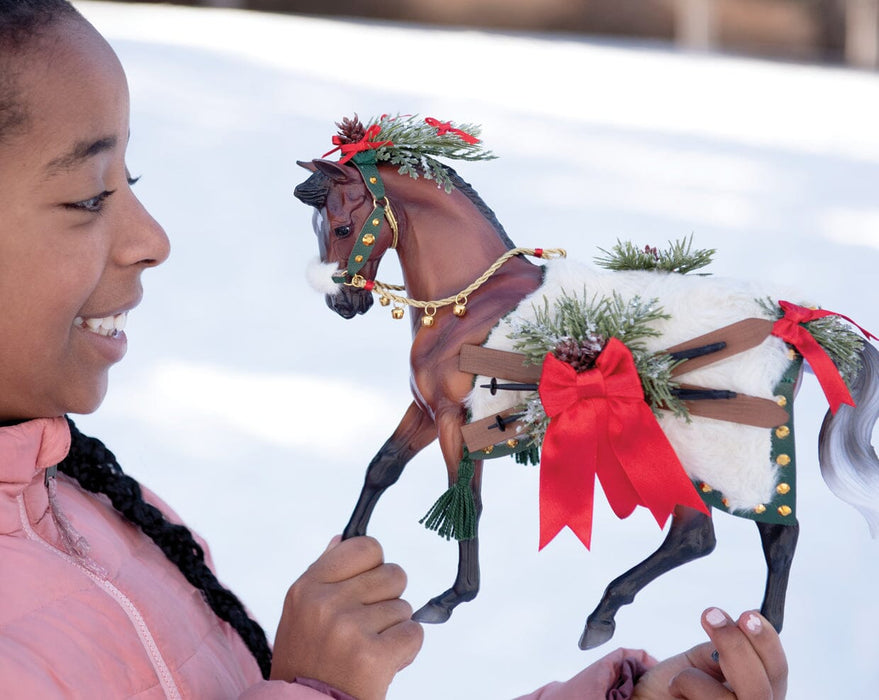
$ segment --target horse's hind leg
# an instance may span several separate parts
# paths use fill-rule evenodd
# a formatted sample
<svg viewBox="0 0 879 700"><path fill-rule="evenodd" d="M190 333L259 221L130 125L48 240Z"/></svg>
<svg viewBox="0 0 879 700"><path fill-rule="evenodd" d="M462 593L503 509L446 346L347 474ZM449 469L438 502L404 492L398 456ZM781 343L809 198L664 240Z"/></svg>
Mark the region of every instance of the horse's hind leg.
<svg viewBox="0 0 879 700"><path fill-rule="evenodd" d="M600 603L588 618L587 623L579 643L581 649L590 649L605 643L613 636L615 629L614 618L620 607L633 601L636 594L654 579L680 565L709 554L714 548L716 542L712 520L710 516L690 508L677 507L668 534L660 547L646 559L611 582L607 587Z"/></svg>
<svg viewBox="0 0 879 700"><path fill-rule="evenodd" d="M783 624L785 600L789 574L797 543L799 531L799 524L787 525L762 523L758 522L757 526L760 534L767 566L767 579L763 603L761 607L761 614L766 617L776 630L780 632Z"/></svg>
<svg viewBox="0 0 879 700"><path fill-rule="evenodd" d="M391 437L383 445L368 466L360 496L349 521L343 532L343 539L366 534L367 525L376 504L385 490L397 481L406 465L417 453L435 439L436 433L433 421L413 401Z"/></svg>

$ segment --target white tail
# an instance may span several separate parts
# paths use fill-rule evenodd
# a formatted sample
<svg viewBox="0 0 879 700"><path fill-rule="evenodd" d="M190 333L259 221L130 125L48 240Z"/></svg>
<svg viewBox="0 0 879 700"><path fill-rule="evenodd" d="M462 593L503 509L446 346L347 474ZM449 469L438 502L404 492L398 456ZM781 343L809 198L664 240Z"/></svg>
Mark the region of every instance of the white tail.
<svg viewBox="0 0 879 700"><path fill-rule="evenodd" d="M835 415L828 412L823 422L819 437L819 461L823 478L834 494L857 509L866 519L873 537L879 537L879 460L871 443L873 429L879 418L879 352L866 340L861 353L863 367L850 389L857 406L842 405Z"/></svg>

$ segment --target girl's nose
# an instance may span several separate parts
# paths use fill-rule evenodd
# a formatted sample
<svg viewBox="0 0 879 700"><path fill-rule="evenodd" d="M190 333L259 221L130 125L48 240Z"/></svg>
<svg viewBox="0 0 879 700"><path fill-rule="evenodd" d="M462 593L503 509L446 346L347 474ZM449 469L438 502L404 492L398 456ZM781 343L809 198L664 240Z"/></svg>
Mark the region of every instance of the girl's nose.
<svg viewBox="0 0 879 700"><path fill-rule="evenodd" d="M130 194L131 199L129 213L122 225L124 229L121 234L121 239L126 242L120 248L121 263L128 265L139 265L143 267L154 267L165 261L170 254L170 242L164 230L134 195Z"/></svg>

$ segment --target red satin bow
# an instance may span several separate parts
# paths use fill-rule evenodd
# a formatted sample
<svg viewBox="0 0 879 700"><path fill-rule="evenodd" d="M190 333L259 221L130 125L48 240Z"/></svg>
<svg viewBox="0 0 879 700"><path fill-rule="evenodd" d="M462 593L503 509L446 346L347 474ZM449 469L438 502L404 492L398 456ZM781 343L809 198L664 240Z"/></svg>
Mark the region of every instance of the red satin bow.
<svg viewBox="0 0 879 700"><path fill-rule="evenodd" d="M773 325L772 334L784 340L799 351L812 368L827 398L831 412L835 414L841 404L856 405L836 366L828 354L801 323L832 315L840 317L853 324L868 338L877 339L874 335L844 315L824 310L807 308L783 300L778 303L786 314Z"/></svg>
<svg viewBox="0 0 879 700"><path fill-rule="evenodd" d="M540 549L547 544L567 525L586 546L590 548L594 495L594 482L597 474L614 513L621 518L629 516L637 505L646 506L662 528L677 504L709 512L683 468L677 456L646 402L631 353L620 340L611 338L597 359L595 367L579 374L569 365L548 354L544 360L538 392L550 423L543 442L540 475Z"/></svg>
<svg viewBox="0 0 879 700"><path fill-rule="evenodd" d="M426 117L425 121L428 125L437 128L437 135L441 136L450 132L455 134L467 143L472 144L479 143L479 139L464 131L455 127L453 127L449 121L443 122L431 117Z"/></svg>
<svg viewBox="0 0 879 700"><path fill-rule="evenodd" d="M359 141L351 143L343 143L341 136L337 135L333 136L332 141L337 147L322 155L324 158L338 150L343 154L338 163L343 164L353 157L356 153L371 149L375 149L385 146L393 146L393 141L371 141L381 132L381 126L378 124L374 124L366 130L364 135Z"/></svg>

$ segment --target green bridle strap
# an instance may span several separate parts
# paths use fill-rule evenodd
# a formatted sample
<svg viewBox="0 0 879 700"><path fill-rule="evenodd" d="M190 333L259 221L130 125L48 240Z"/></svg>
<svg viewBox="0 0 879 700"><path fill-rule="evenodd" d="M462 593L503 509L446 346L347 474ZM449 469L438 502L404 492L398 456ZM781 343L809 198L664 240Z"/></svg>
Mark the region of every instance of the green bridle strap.
<svg viewBox="0 0 879 700"><path fill-rule="evenodd" d="M384 185L379 172L373 151L365 151L355 154L351 161L359 171L365 184L374 200L374 209L361 228L354 246L349 256L346 269L333 274L333 282L340 283L351 282L367 262L369 257L377 242L383 220L387 215L386 210L387 202Z"/></svg>

